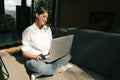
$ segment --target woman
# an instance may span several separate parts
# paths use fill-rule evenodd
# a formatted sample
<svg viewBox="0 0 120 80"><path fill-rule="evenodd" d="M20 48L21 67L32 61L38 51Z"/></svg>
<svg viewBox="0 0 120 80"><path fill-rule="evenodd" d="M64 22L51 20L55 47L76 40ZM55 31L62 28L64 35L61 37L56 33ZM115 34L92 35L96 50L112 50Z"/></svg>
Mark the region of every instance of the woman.
<svg viewBox="0 0 120 80"><path fill-rule="evenodd" d="M71 55L68 55L54 62L48 63L47 63L43 60L47 58L45 57L48 57L49 53L48 55L50 47L52 38L52 34L51 30L49 26L45 25L47 21L48 16L48 12L45 8L41 7L38 7L35 13L35 21L32 25L28 27L23 31L22 38L22 48L21 48L23 53L21 54L27 58L26 65L27 69L33 72L34 72L31 76L31 80L35 80L36 77L43 75L52 75L63 72L70 67L72 66L69 64L67 64L71 58Z"/></svg>

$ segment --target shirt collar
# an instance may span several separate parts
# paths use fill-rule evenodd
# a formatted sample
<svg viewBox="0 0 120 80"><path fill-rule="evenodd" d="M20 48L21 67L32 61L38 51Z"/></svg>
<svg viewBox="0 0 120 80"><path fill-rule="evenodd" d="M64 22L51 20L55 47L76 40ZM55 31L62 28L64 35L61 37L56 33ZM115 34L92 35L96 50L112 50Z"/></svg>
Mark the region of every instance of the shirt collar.
<svg viewBox="0 0 120 80"><path fill-rule="evenodd" d="M46 30L48 28L45 24L41 30ZM34 22L33 27L34 25L34 29L39 29Z"/></svg>

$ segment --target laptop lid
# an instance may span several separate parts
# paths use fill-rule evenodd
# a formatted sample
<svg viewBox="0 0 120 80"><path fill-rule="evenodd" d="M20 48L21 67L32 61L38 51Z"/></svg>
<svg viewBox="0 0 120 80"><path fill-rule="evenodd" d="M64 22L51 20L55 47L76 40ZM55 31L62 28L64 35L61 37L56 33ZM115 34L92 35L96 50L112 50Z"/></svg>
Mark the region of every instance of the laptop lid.
<svg viewBox="0 0 120 80"><path fill-rule="evenodd" d="M73 35L74 34L70 35L59 37L52 39L50 50L50 56L47 62L51 62L64 56L70 53L72 45L73 39Z"/></svg>

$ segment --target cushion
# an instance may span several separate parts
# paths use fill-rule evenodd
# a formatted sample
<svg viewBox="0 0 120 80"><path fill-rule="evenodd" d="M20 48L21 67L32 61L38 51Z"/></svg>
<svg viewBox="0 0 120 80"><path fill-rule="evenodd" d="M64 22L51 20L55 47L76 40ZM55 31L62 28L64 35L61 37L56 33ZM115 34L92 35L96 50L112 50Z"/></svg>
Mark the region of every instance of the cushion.
<svg viewBox="0 0 120 80"><path fill-rule="evenodd" d="M114 70L111 77L111 80L120 80L120 63Z"/></svg>
<svg viewBox="0 0 120 80"><path fill-rule="evenodd" d="M72 63L73 63L80 66L85 67L85 68L93 71L106 76L107 77L111 77L111 73L116 66L114 65L118 65L120 61L120 52L119 54L120 50L119 48L120 46L120 36L119 34L103 32L102 31L90 30L80 30L76 32L75 31L74 36L73 45L71 50L72 58Z"/></svg>

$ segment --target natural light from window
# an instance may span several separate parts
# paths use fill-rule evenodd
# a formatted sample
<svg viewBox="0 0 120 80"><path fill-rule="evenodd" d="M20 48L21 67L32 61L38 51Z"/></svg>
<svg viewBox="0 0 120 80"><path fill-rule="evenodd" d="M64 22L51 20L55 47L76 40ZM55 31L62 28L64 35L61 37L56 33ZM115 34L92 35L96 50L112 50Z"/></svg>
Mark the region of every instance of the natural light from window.
<svg viewBox="0 0 120 80"><path fill-rule="evenodd" d="M5 14L9 14L15 17L16 13L16 5L21 5L21 1L23 0L4 0L5 10ZM27 6L31 6L31 0L26 0L26 4Z"/></svg>

